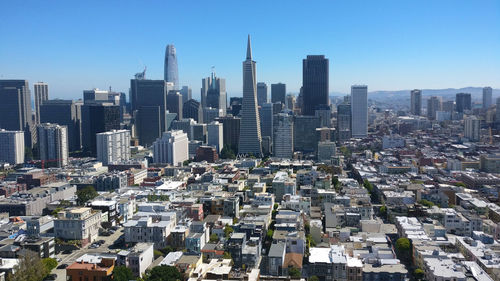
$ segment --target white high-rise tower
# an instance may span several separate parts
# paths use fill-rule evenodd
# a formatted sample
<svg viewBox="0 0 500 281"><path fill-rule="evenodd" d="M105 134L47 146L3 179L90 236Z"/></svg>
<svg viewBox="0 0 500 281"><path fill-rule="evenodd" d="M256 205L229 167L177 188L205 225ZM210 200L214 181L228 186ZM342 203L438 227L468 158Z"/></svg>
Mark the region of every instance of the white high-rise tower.
<svg viewBox="0 0 500 281"><path fill-rule="evenodd" d="M258 157L262 155L260 121L257 107L256 74L256 63L252 59L250 35L248 36L247 53L246 59L243 63L243 98L241 112L241 119L239 143L239 154L251 154Z"/></svg>

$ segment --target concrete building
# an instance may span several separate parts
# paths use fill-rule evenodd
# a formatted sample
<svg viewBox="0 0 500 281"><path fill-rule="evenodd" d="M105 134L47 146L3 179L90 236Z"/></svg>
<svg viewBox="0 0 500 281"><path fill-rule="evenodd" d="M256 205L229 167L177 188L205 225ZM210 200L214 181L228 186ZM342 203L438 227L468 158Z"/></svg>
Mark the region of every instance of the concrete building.
<svg viewBox="0 0 500 281"><path fill-rule="evenodd" d="M210 77L202 79L201 98L201 103L203 108L210 107L216 109L223 111L220 116L226 115L227 103L226 83L224 78L216 77L214 70Z"/></svg>
<svg viewBox="0 0 500 281"><path fill-rule="evenodd" d="M153 213L145 214L130 219L127 223L123 224L124 228L125 240L127 242L141 242L154 243L155 249L160 249L167 246L168 238L171 232L174 228L176 224L176 218L175 213L169 213L163 212L156 215Z"/></svg>
<svg viewBox="0 0 500 281"><path fill-rule="evenodd" d="M97 160L102 162L103 165L116 164L130 160L130 130L114 130L111 131L100 133L96 135L97 151Z"/></svg>
<svg viewBox="0 0 500 281"><path fill-rule="evenodd" d="M258 106L262 106L264 104L268 102L267 85L266 83L262 82L258 82L257 85L257 94Z"/></svg>
<svg viewBox="0 0 500 281"><path fill-rule="evenodd" d="M278 112L274 112L272 103L264 103L260 108L259 113L260 113L261 135L263 137L269 137L272 144L273 138L273 119L274 113L280 113Z"/></svg>
<svg viewBox="0 0 500 281"><path fill-rule="evenodd" d="M465 118L464 123L464 137L471 141L475 142L480 141L481 122L481 120L474 116L470 116Z"/></svg>
<svg viewBox="0 0 500 281"><path fill-rule="evenodd" d="M274 192L276 200L276 201L281 202L282 199L285 194L289 194L294 195L296 194L296 184L294 179L290 178L286 172L280 171L279 172L278 171L273 179L272 184L272 185Z"/></svg>
<svg viewBox="0 0 500 281"><path fill-rule="evenodd" d="M0 100L2 101L0 104L0 129L3 129L13 131L24 131L24 142L25 146L32 148L34 143L34 139L32 133L32 129L31 94L27 80L0 80Z"/></svg>
<svg viewBox="0 0 500 281"><path fill-rule="evenodd" d="M183 98L179 91L175 90L169 90L167 96L167 109L170 113L174 113L177 115L176 119L181 121L183 114L183 103L182 98Z"/></svg>
<svg viewBox="0 0 500 281"><path fill-rule="evenodd" d="M222 150L224 144L223 139L223 125L217 121L213 121L207 125L207 144L210 146L214 146L216 149L219 154Z"/></svg>
<svg viewBox="0 0 500 281"><path fill-rule="evenodd" d="M317 154L318 161L331 161L332 157L336 156L336 147L335 142L329 141L325 141L323 142L319 142L318 145L318 156Z"/></svg>
<svg viewBox="0 0 500 281"><path fill-rule="evenodd" d="M125 266L131 269L134 276L139 277L143 277L146 269L150 267L154 260L154 248L153 243L137 243L134 247L128 250L121 250L117 255L117 264Z"/></svg>
<svg viewBox="0 0 500 281"><path fill-rule="evenodd" d="M422 94L421 90L416 89L411 91L411 97L410 112L412 115L416 115L420 116L421 115L422 101Z"/></svg>
<svg viewBox="0 0 500 281"><path fill-rule="evenodd" d="M25 152L24 135L24 131L7 131L3 129L0 129L0 162L5 162L14 165L20 164L24 163Z"/></svg>
<svg viewBox="0 0 500 281"><path fill-rule="evenodd" d="M433 96L429 98L427 102L427 118L431 120L436 120L436 113L437 111L441 111L442 105L441 97L440 97Z"/></svg>
<svg viewBox="0 0 500 281"><path fill-rule="evenodd" d="M273 156L280 158L291 159L293 155L294 150L294 145L293 116L286 113L280 113L274 116L274 129Z"/></svg>
<svg viewBox="0 0 500 281"><path fill-rule="evenodd" d="M482 104L484 109L487 109L492 106L492 88L490 87L484 87L482 93Z"/></svg>
<svg viewBox="0 0 500 281"><path fill-rule="evenodd" d="M155 163L166 163L177 166L182 164L184 161L189 159L188 143L188 139L187 134L181 131L177 130L172 131L164 132L161 138L157 139L153 144L153 158Z"/></svg>
<svg viewBox="0 0 500 281"><path fill-rule="evenodd" d="M286 102L285 97L286 99L286 84L280 83L276 83L278 84L271 84L271 102L274 103L281 102L284 106Z"/></svg>
<svg viewBox="0 0 500 281"><path fill-rule="evenodd" d="M34 83L34 93L35 113L35 124L40 124L40 105L42 105L47 99L48 101L48 84L43 82L36 82L38 83Z"/></svg>
<svg viewBox="0 0 500 281"><path fill-rule="evenodd" d="M367 94L368 96L367 86L363 85L355 85L351 87L351 134L353 138L363 138L367 136L368 132L368 113Z"/></svg>
<svg viewBox="0 0 500 281"><path fill-rule="evenodd" d="M80 207L64 211L58 212L58 217L54 222L54 234L56 238L67 240L80 240L83 245L94 242L98 236L98 229L100 228L101 220L101 212L92 210L91 208L85 207Z"/></svg>
<svg viewBox="0 0 500 281"><path fill-rule="evenodd" d="M71 100L46 100L40 106L40 123L52 123L67 127L68 141L68 150L71 152L80 150L82 145L81 126L82 118L81 113L82 107L81 109L82 104Z"/></svg>
<svg viewBox="0 0 500 281"><path fill-rule="evenodd" d="M351 137L351 105L348 103L342 103L337 106L337 124L338 140L339 142L343 142L350 139Z"/></svg>
<svg viewBox="0 0 500 281"><path fill-rule="evenodd" d="M45 166L53 166L50 164L55 164L55 166L60 167L65 167L68 163L68 140L67 127L58 125L56 124L44 123L37 126L38 149L39 153L40 160L45 161Z"/></svg>

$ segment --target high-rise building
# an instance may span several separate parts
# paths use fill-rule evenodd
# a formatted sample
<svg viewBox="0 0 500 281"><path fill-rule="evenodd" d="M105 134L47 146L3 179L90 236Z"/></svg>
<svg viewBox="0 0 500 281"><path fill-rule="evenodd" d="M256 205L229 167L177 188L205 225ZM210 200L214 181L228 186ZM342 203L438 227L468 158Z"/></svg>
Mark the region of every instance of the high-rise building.
<svg viewBox="0 0 500 281"><path fill-rule="evenodd" d="M411 91L411 98L410 113L414 115L420 116L421 115L422 101L422 94L421 90L415 89Z"/></svg>
<svg viewBox="0 0 500 281"><path fill-rule="evenodd" d="M173 89L178 91L179 87L178 67L177 60L176 48L173 44L169 44L166 48L165 58L164 69L164 81L173 83Z"/></svg>
<svg viewBox="0 0 500 281"><path fill-rule="evenodd" d="M331 126L331 109L329 105L319 105L315 110L315 116L320 118L320 126L330 128Z"/></svg>
<svg viewBox="0 0 500 281"><path fill-rule="evenodd" d="M38 147L39 155L41 161L46 161L45 165L54 165L58 167L65 167L68 163L68 131L66 126L62 126L57 124L44 123L37 125Z"/></svg>
<svg viewBox="0 0 500 281"><path fill-rule="evenodd" d="M216 77L215 72L212 72L211 76L203 79L202 78L201 98L202 108L209 107L220 109L222 109L224 116L226 112L227 102L227 96L225 84L225 79L223 78Z"/></svg>
<svg viewBox="0 0 500 281"><path fill-rule="evenodd" d="M484 87L482 93L482 101L483 107L484 109L488 109L492 104L492 88L490 87Z"/></svg>
<svg viewBox="0 0 500 281"><path fill-rule="evenodd" d="M267 84L263 82L259 82L258 84L257 82L257 94L258 106L262 106L263 104L268 102L267 85Z"/></svg>
<svg viewBox="0 0 500 281"><path fill-rule="evenodd" d="M303 104L302 113L304 115L314 115L316 107L320 105L328 105L329 103L328 93L329 89L329 60L322 55L308 55L306 59L303 60L303 82L302 91L303 95L302 106Z"/></svg>
<svg viewBox="0 0 500 281"><path fill-rule="evenodd" d="M192 139L189 140L202 141L202 143L206 143L207 141L207 124L193 124L191 125L192 135Z"/></svg>
<svg viewBox="0 0 500 281"><path fill-rule="evenodd" d="M105 90L102 90L95 88L91 90L84 90L83 93L84 102L85 104L92 103L96 103L109 102L109 91Z"/></svg>
<svg viewBox="0 0 500 281"><path fill-rule="evenodd" d="M77 103L71 100L48 100L40 105L40 123L51 123L61 125L67 127L68 141L68 148L70 152L81 150L82 141L81 128L81 103Z"/></svg>
<svg viewBox="0 0 500 281"><path fill-rule="evenodd" d="M192 91L191 87L187 86L183 86L181 90L180 89L181 96L182 94L182 99L183 103L185 103L189 100L192 99Z"/></svg>
<svg viewBox="0 0 500 281"><path fill-rule="evenodd" d="M183 106L183 118L191 118L198 122L199 123L203 123L203 110L201 106L200 102L197 101L193 99L190 99L184 103Z"/></svg>
<svg viewBox="0 0 500 281"><path fill-rule="evenodd" d="M120 111L119 106L116 106L110 103L104 103L100 104L84 104L82 107L82 142L83 150L91 155L95 156L97 152L96 141L96 135L103 132L120 129Z"/></svg>
<svg viewBox="0 0 500 281"><path fill-rule="evenodd" d="M450 101L444 101L440 104L442 104L441 109L442 107L442 111L448 112L450 113L454 111L455 105L454 101L452 100Z"/></svg>
<svg viewBox="0 0 500 281"><path fill-rule="evenodd" d="M427 115L428 119L432 120L436 120L436 112L441 110L441 97L433 96L429 98L427 104Z"/></svg>
<svg viewBox="0 0 500 281"><path fill-rule="evenodd" d="M167 94L169 87L164 80L145 80L131 79L131 93L132 113L135 117L136 134L138 135L139 143L143 146L150 146L157 138L161 136L161 133L167 130L166 122L167 104Z"/></svg>
<svg viewBox="0 0 500 281"><path fill-rule="evenodd" d="M187 134L187 136L189 140L193 140L193 126L197 124L193 119L189 118L188 119L176 120L175 119L172 123L171 129L172 131L176 130L180 130Z"/></svg>
<svg viewBox="0 0 500 281"><path fill-rule="evenodd" d="M500 96L498 99L497 97L496 104L496 117L495 119L498 126L498 129L500 129Z"/></svg>
<svg viewBox="0 0 500 281"><path fill-rule="evenodd" d="M176 113L177 114L177 118L178 120L182 119L183 113L183 107L182 96L179 91L173 90L172 90L168 92L167 97L167 110L172 113Z"/></svg>
<svg viewBox="0 0 500 281"><path fill-rule="evenodd" d="M262 155L260 121L259 119L256 88L256 63L252 59L251 43L249 34L248 39L246 60L243 63L243 99L241 111L241 125L239 141L239 154L251 154L258 157Z"/></svg>
<svg viewBox="0 0 500 281"><path fill-rule="evenodd" d="M316 132L316 128L320 127L320 118L313 116L295 116L293 124L293 139L294 151L301 151L307 153L312 153L316 151L317 147Z"/></svg>
<svg viewBox="0 0 500 281"><path fill-rule="evenodd" d="M209 107L205 107L203 110L203 122L207 124L210 123L219 117L224 116L222 109L215 108Z"/></svg>
<svg viewBox="0 0 500 281"><path fill-rule="evenodd" d="M168 131L163 133L161 138L159 138L154 142L153 147L153 159L154 163L158 163L169 164L176 166L180 166L184 161L189 159L188 140L187 134L182 131L178 130L174 130L172 131Z"/></svg>
<svg viewBox="0 0 500 281"><path fill-rule="evenodd" d="M207 144L210 146L214 146L216 149L218 153L220 153L223 147L223 125L217 121L213 121L207 125Z"/></svg>
<svg viewBox="0 0 500 281"><path fill-rule="evenodd" d="M338 140L339 142L343 142L349 140L351 137L351 104L349 103L342 103L337 106L337 124Z"/></svg>
<svg viewBox="0 0 500 281"><path fill-rule="evenodd" d="M328 141L323 141L318 143L318 156L317 154L318 161L327 161L331 160L332 157L336 155L336 146L334 142Z"/></svg>
<svg viewBox="0 0 500 281"><path fill-rule="evenodd" d="M235 154L236 154L238 150L240 131L240 125L241 119L230 115L227 116L216 118L218 122L222 123L223 127L223 144L228 147L232 149Z"/></svg>
<svg viewBox="0 0 500 281"><path fill-rule="evenodd" d="M276 83L278 84L271 84L271 102L273 103L280 102L284 105L286 102L285 98L286 96L286 84L280 83Z"/></svg>
<svg viewBox="0 0 500 281"><path fill-rule="evenodd" d="M292 113L295 107L296 99L295 101L295 96L291 94L288 94L286 97L286 107L287 109L292 111Z"/></svg>
<svg viewBox="0 0 500 281"><path fill-rule="evenodd" d="M271 103L266 103L261 106L260 110L261 134L262 137L269 136L270 140L272 144L273 134L273 115L274 117L273 104Z"/></svg>
<svg viewBox="0 0 500 281"><path fill-rule="evenodd" d="M274 116L274 127L273 150L273 155L274 157L290 159L293 157L294 147L293 138L294 140L293 123L293 115L286 113L279 113Z"/></svg>
<svg viewBox="0 0 500 281"><path fill-rule="evenodd" d="M32 126L31 98L31 94L27 80L0 80L0 128L3 129L13 131L24 131L24 138L25 140L24 145L31 148L34 142L32 137L36 134L32 134L33 127Z"/></svg>
<svg viewBox="0 0 500 281"><path fill-rule="evenodd" d="M129 160L131 155L130 148L130 130L113 130L111 131L104 132L96 135L97 147L97 160L102 162L103 165L115 164Z"/></svg>
<svg viewBox="0 0 500 281"><path fill-rule="evenodd" d="M471 95L470 93L457 93L456 96L456 111L460 113L462 113L467 110L472 110Z"/></svg>
<svg viewBox="0 0 500 281"><path fill-rule="evenodd" d="M480 141L480 137L481 123L480 119L474 116L470 116L466 118L465 117L464 126L464 137L468 139L469 141L473 141L475 142Z"/></svg>
<svg viewBox="0 0 500 281"><path fill-rule="evenodd" d="M367 97L368 93L366 85L352 85L351 88L351 136L354 138L363 138L367 136L368 120L368 110Z"/></svg>
<svg viewBox="0 0 500 281"><path fill-rule="evenodd" d="M43 82L36 82L38 83L34 83L34 93L35 113L35 124L40 124L40 106L44 101L48 100L48 84Z"/></svg>
<svg viewBox="0 0 500 281"><path fill-rule="evenodd" d="M25 154L24 135L24 131L8 131L0 128L0 162L5 162L14 165L20 164L24 163Z"/></svg>

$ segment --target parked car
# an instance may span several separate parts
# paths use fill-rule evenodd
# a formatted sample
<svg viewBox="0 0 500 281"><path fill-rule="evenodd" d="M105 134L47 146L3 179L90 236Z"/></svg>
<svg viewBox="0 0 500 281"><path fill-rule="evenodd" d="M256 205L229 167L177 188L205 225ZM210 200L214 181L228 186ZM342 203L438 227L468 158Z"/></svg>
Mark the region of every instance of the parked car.
<svg viewBox="0 0 500 281"><path fill-rule="evenodd" d="M57 274L50 274L43 280L56 280L57 278Z"/></svg>
<svg viewBox="0 0 500 281"><path fill-rule="evenodd" d="M68 265L68 264L62 264L58 266L57 269L64 269L69 266Z"/></svg>

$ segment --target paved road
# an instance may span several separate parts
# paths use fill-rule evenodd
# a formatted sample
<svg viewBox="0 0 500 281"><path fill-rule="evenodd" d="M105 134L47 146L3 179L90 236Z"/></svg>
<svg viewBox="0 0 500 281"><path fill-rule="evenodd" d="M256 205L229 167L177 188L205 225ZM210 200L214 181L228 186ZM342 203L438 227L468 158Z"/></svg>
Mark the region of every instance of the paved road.
<svg viewBox="0 0 500 281"><path fill-rule="evenodd" d="M99 236L97 240L104 240L105 242L101 247L94 249L88 249L89 244L85 247L74 251L70 254L66 254L60 253L55 257L63 260L58 264L67 264L69 265L73 263L80 257L86 253L101 253L110 251L111 252L117 252L117 249L108 249L123 233L123 228L119 228L115 233L109 236ZM66 269L55 269L50 273L57 274L57 278L56 281L66 281Z"/></svg>

